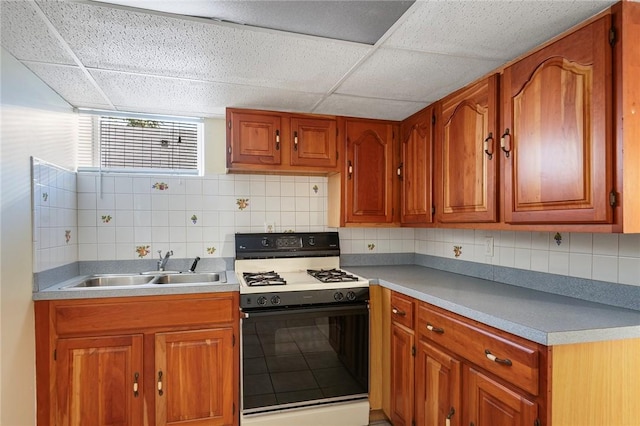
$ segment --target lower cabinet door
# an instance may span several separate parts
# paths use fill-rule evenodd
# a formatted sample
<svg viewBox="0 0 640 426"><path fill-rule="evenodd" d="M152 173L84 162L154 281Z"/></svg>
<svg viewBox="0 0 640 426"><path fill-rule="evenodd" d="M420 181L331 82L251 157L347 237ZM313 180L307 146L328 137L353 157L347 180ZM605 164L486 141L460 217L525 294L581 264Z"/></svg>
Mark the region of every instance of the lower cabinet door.
<svg viewBox="0 0 640 426"><path fill-rule="evenodd" d="M142 371L143 357L143 335L126 335L122 336L75 338L65 338L57 340L55 369L56 373L56 391L57 395L56 426L137 426L143 424Z"/></svg>
<svg viewBox="0 0 640 426"><path fill-rule="evenodd" d="M414 371L414 363L412 354L414 342L414 335L413 331L395 323L392 324L391 345L391 420L394 426L411 426L413 419L413 403Z"/></svg>
<svg viewBox="0 0 640 426"><path fill-rule="evenodd" d="M473 368L465 367L464 373L467 392L467 398L466 425L483 426L529 426L534 425L538 410L537 404L526 397L507 388Z"/></svg>
<svg viewBox="0 0 640 426"><path fill-rule="evenodd" d="M197 426L230 425L234 424L235 408L235 401L238 387L233 383L234 373L233 328L220 328L193 331L158 333L155 338L155 357L157 386L156 393L156 425L182 425Z"/></svg>
<svg viewBox="0 0 640 426"><path fill-rule="evenodd" d="M461 362L457 359L438 349L423 339L418 339L415 366L415 424L426 426L457 426L461 424Z"/></svg>

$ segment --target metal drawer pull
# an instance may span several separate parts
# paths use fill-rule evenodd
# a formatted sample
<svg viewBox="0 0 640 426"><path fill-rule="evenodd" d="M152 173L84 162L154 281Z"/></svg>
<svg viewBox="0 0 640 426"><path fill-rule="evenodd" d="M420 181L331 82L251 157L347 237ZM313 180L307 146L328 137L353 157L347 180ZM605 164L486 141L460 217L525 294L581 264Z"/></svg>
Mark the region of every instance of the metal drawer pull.
<svg viewBox="0 0 640 426"><path fill-rule="evenodd" d="M507 147L506 139L508 136L511 142L511 138L510 129L506 127L505 131L501 137L500 145L502 150L505 154L505 155L508 159L510 155L511 148L510 143L508 150Z"/></svg>
<svg viewBox="0 0 640 426"><path fill-rule="evenodd" d="M158 378L157 387L159 396L162 396L163 394L163 386L162 379L163 375L162 371L159 371L158 374Z"/></svg>
<svg viewBox="0 0 640 426"><path fill-rule="evenodd" d="M451 419L455 413L455 411L453 407L451 407L449 412L446 418L445 422L445 426L450 426L451 424Z"/></svg>
<svg viewBox="0 0 640 426"><path fill-rule="evenodd" d="M139 395L139 389L138 391L139 386L138 384L139 374L140 373L136 372L134 374L134 380L133 389L134 397L138 397Z"/></svg>
<svg viewBox="0 0 640 426"><path fill-rule="evenodd" d="M488 359L494 362L502 364L507 366L511 366L512 364L511 360L507 359L503 359L499 358L492 354L490 350L486 349L485 350L485 354Z"/></svg>
<svg viewBox="0 0 640 426"><path fill-rule="evenodd" d="M394 307L392 307L392 313L401 316L406 316L406 312L404 311L402 311Z"/></svg>
<svg viewBox="0 0 640 426"><path fill-rule="evenodd" d="M491 131L483 142L483 148L484 152L488 157L489 160L491 160L493 155L493 134ZM491 141L491 152L489 151L490 143Z"/></svg>
<svg viewBox="0 0 640 426"><path fill-rule="evenodd" d="M444 329L440 327L435 327L429 323L427 323L426 328L430 331L440 334L442 334L444 333Z"/></svg>
<svg viewBox="0 0 640 426"><path fill-rule="evenodd" d="M280 148L280 134L279 130L276 130L275 134L276 136L276 147L275 145L276 150L279 150Z"/></svg>
<svg viewBox="0 0 640 426"><path fill-rule="evenodd" d="M298 136L297 132L294 132L294 151L297 151L298 149Z"/></svg>

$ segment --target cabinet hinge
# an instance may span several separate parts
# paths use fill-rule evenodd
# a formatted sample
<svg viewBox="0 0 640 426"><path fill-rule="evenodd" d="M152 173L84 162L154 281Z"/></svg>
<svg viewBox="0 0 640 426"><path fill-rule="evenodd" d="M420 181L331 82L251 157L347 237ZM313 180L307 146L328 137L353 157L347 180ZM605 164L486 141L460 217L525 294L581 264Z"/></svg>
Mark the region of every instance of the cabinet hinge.
<svg viewBox="0 0 640 426"><path fill-rule="evenodd" d="M232 336L232 346L235 346L236 342L236 338L234 333Z"/></svg>
<svg viewBox="0 0 640 426"><path fill-rule="evenodd" d="M434 215L435 215L436 210L435 206L432 206L431 209L431 214Z"/></svg>
<svg viewBox="0 0 640 426"><path fill-rule="evenodd" d="M617 194L616 192L612 190L609 194L609 203L611 207L615 207L617 204Z"/></svg>
<svg viewBox="0 0 640 426"><path fill-rule="evenodd" d="M415 420L412 419L411 424L411 426L416 426L416 424Z"/></svg>
<svg viewBox="0 0 640 426"><path fill-rule="evenodd" d="M339 160L339 151L336 151L336 160Z"/></svg>
<svg viewBox="0 0 640 426"><path fill-rule="evenodd" d="M416 347L414 346L412 346L411 351L411 355L415 357L416 355Z"/></svg>
<svg viewBox="0 0 640 426"><path fill-rule="evenodd" d="M615 27L613 26L612 26L609 31L609 44L613 47L615 44L617 40L617 36Z"/></svg>
<svg viewBox="0 0 640 426"><path fill-rule="evenodd" d="M232 127L232 123L230 119L228 122L228 128L231 129Z"/></svg>
<svg viewBox="0 0 640 426"><path fill-rule="evenodd" d="M233 403L232 406L232 414L235 415L235 409L236 411L235 403Z"/></svg>
<svg viewBox="0 0 640 426"><path fill-rule="evenodd" d="M432 125L435 125L436 123L436 118L435 114L432 114Z"/></svg>
<svg viewBox="0 0 640 426"><path fill-rule="evenodd" d="M541 424L540 420L539 419L535 419L534 422L534 426L540 426Z"/></svg>
<svg viewBox="0 0 640 426"><path fill-rule="evenodd" d="M53 360L56 361L57 359L57 349L54 349L53 354Z"/></svg>

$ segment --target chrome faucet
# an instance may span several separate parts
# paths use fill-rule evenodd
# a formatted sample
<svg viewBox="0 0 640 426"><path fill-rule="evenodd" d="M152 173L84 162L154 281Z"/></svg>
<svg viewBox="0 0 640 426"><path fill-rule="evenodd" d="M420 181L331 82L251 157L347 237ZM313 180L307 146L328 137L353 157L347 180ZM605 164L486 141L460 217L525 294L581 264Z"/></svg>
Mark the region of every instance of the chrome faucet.
<svg viewBox="0 0 640 426"><path fill-rule="evenodd" d="M171 250L166 252L164 258L162 255L162 250L158 250L158 255L159 253L160 260L158 260L157 265L158 271L164 271L165 269L166 264L169 258L169 257L173 255L173 251Z"/></svg>

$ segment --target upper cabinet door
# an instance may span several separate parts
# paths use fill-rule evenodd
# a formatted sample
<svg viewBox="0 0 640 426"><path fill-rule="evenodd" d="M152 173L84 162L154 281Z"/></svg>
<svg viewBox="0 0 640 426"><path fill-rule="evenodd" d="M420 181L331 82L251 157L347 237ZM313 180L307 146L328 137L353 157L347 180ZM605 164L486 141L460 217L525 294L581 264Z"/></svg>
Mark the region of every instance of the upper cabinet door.
<svg viewBox="0 0 640 426"><path fill-rule="evenodd" d="M612 221L613 212L609 204L609 192L613 189L612 176L612 49L608 41L611 17L604 17L561 39L507 68L504 73L503 96L503 134L501 142L508 153L501 154L504 167L504 220L508 223L608 223Z"/></svg>
<svg viewBox="0 0 640 426"><path fill-rule="evenodd" d="M449 96L442 101L442 111L438 126L436 149L436 175L438 218L439 222L497 222L497 179L499 156L497 152L499 139L496 135L498 127L498 75L492 76Z"/></svg>
<svg viewBox="0 0 640 426"><path fill-rule="evenodd" d="M393 219L393 152L393 124L372 120L356 120L348 119L346 123L347 151L346 174L346 222L357 223L391 223Z"/></svg>
<svg viewBox="0 0 640 426"><path fill-rule="evenodd" d="M337 129L335 119L304 118L300 117L291 117L291 166L298 166L321 167L325 169L335 169L337 166Z"/></svg>
<svg viewBox="0 0 640 426"><path fill-rule="evenodd" d="M432 202L433 198L432 191L433 139L433 131L434 111L433 107L429 107L408 118L401 123L401 162L397 172L401 180L401 223L409 224L432 223Z"/></svg>
<svg viewBox="0 0 640 426"><path fill-rule="evenodd" d="M232 111L227 111L228 137L228 167L231 168L235 164L277 165L281 164L281 143L282 121L281 116L276 114Z"/></svg>

